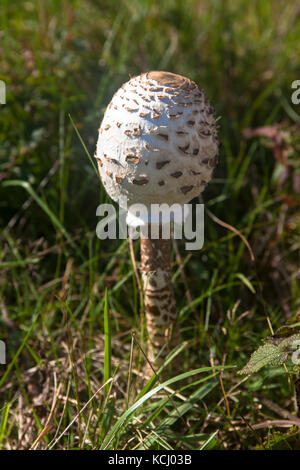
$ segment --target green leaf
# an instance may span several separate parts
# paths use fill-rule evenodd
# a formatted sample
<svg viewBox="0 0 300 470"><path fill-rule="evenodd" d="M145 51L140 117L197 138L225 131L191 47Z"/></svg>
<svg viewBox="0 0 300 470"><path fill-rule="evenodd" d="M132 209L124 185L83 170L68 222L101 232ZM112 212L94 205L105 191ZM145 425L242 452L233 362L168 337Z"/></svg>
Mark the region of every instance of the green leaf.
<svg viewBox="0 0 300 470"><path fill-rule="evenodd" d="M283 332L282 334L280 329L280 333L281 335L280 337L278 332L277 332L273 335L266 338L266 341L281 348L289 349L294 346L295 342L300 340L300 333L293 334L288 336L287 335L283 336Z"/></svg>
<svg viewBox="0 0 300 470"><path fill-rule="evenodd" d="M239 374L251 374L259 370L266 365L274 365L276 366L281 365L286 362L289 353L295 350L300 340L300 334L298 329L293 327L284 326L280 328L272 335L264 339L265 344L259 347L251 356L249 361L245 367L237 373Z"/></svg>
<svg viewBox="0 0 300 470"><path fill-rule="evenodd" d="M237 373L240 374L251 374L258 371L263 367L267 365L280 365L284 363L287 356L287 352L272 344L266 344L261 346L252 354L248 363L242 370Z"/></svg>

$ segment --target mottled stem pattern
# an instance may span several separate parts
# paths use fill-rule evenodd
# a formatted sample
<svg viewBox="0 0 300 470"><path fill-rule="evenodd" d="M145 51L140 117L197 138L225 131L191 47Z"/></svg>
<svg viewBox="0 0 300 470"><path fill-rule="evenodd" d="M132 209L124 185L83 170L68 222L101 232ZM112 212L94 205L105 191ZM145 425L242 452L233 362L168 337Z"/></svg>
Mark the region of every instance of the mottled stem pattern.
<svg viewBox="0 0 300 470"><path fill-rule="evenodd" d="M180 335L178 329L173 328L177 314L176 304L173 290L171 282L171 271L170 262L171 240L145 238L141 236L141 270L143 281L144 303L148 336L148 357L156 369L162 365L166 356L169 352L171 348L178 344L180 340Z"/></svg>

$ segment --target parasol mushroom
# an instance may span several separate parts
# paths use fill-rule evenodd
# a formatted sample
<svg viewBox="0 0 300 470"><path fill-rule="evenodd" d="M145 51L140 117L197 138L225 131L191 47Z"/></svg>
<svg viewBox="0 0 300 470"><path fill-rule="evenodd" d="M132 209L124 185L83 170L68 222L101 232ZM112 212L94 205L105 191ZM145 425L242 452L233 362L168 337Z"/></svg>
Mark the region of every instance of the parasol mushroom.
<svg viewBox="0 0 300 470"><path fill-rule="evenodd" d="M153 71L132 78L116 92L106 110L99 132L96 155L100 176L109 196L121 205L125 197L129 209L128 224L139 225L139 219L134 217L130 211L130 205L143 204L148 208L153 204L185 204L201 193L211 178L217 162L218 142L215 114L204 93L194 82L180 75L167 72ZM141 263L140 268L143 279L144 300L146 320L149 339L148 344L148 356L155 366L161 365L168 350L165 345L174 345L180 340L178 330L172 331L176 316L176 305L171 282L170 253L170 239L151 239L151 235L146 236L141 232ZM152 225L151 218L146 219L141 216L140 224Z"/></svg>

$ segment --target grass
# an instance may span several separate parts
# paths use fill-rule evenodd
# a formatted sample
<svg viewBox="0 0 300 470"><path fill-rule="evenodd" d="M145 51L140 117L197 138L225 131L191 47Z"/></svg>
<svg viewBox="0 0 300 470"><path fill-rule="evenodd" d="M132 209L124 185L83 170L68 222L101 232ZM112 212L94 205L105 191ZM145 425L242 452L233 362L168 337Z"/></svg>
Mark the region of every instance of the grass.
<svg viewBox="0 0 300 470"><path fill-rule="evenodd" d="M136 0L81 2L77 0L9 2L2 0L0 13L1 57L0 77L7 85L7 105L0 105L0 209L1 239L0 250L0 337L7 345L7 365L0 365L0 449L9 449L267 449L299 449L299 434L291 418L297 414L293 371L282 366L269 366L247 378L237 374L264 338L283 325L299 319L299 228L299 149L299 109L291 103L291 83L300 76L299 10L294 1L256 1ZM94 153L99 125L106 107L116 89L131 76L151 69L176 71L193 79L205 89L219 117L221 146L219 162L215 175L203 196L206 206L205 245L199 252L185 252L183 242L178 244L181 262L173 249L172 259L173 279L179 313L178 322L184 341L173 354L180 354L181 374L172 369L172 355L165 366L169 377L164 383L143 383L145 336L142 309L127 240L101 241L95 235L97 205L109 200L87 156ZM286 429L277 423L289 413L290 424ZM255 262L237 231L247 239L254 254ZM281 124L272 138L267 137L276 124ZM216 222L216 217L233 228L229 229ZM252 130L267 126L260 136ZM138 263L138 241L133 245ZM188 279L189 293L184 288Z"/></svg>

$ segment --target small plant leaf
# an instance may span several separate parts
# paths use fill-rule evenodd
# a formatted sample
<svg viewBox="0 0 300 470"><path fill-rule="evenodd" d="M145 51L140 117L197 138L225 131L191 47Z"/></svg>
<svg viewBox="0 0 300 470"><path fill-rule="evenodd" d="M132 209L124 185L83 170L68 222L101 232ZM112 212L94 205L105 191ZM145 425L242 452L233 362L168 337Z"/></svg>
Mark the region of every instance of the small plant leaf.
<svg viewBox="0 0 300 470"><path fill-rule="evenodd" d="M288 347L292 347L296 341L300 340L300 333L295 333L295 331L299 331L299 329L297 330L294 328L287 331L283 329L279 329L275 334L265 338L265 341L274 345L278 346L282 348Z"/></svg>
<svg viewBox="0 0 300 470"><path fill-rule="evenodd" d="M271 344L266 344L261 346L255 351L252 354L248 363L242 370L237 373L239 374L251 374L259 370L266 365L281 365L286 359L287 353L278 347Z"/></svg>
<svg viewBox="0 0 300 470"><path fill-rule="evenodd" d="M297 343L300 339L300 333L290 335L289 337L283 336L276 336L276 332L275 335L270 336L265 339L265 344L261 346L254 352L252 354L249 361L243 369L238 372L238 374L251 374L258 371L263 367L267 365L274 365L276 366L281 365L286 362L289 353L294 350L297 345Z"/></svg>

